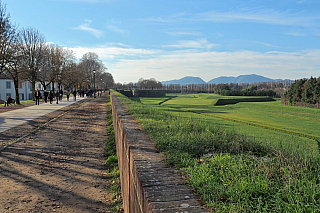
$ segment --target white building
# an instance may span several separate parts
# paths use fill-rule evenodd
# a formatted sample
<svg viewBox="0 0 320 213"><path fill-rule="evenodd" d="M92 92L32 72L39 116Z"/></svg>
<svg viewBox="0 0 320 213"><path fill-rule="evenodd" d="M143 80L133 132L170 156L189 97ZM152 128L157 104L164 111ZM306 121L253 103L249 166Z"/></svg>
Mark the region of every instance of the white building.
<svg viewBox="0 0 320 213"><path fill-rule="evenodd" d="M6 100L7 98L7 96L9 96L14 99L16 99L16 95L15 91L14 82L10 79L4 78L0 76L0 100ZM22 101L28 100L32 100L32 85L30 82L26 81L22 82L21 82L19 86L19 100ZM34 89L43 90L43 86L39 83L41 82L37 82ZM51 84L46 87L47 91L50 91L52 87L52 84ZM55 87L53 88L57 89L59 84L55 83Z"/></svg>

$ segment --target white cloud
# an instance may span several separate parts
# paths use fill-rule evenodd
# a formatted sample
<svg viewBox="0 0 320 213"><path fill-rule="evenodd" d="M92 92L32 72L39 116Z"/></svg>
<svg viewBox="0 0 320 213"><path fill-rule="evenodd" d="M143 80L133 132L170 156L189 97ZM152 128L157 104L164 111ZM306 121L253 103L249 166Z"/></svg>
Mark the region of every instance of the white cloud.
<svg viewBox="0 0 320 213"><path fill-rule="evenodd" d="M118 44L110 43L111 44L97 46L95 47L83 47L79 46L74 48L69 48L76 53L76 58L80 58L86 53L90 52L94 52L98 54L101 59L107 61L111 59L117 59L125 56L127 57L129 56L138 58L149 57L157 53L158 52L157 50L139 49L132 48L126 45L122 44Z"/></svg>
<svg viewBox="0 0 320 213"><path fill-rule="evenodd" d="M85 20L86 23L79 26L75 28L73 28L73 29L85 31L90 33L94 35L95 37L99 38L99 37L103 36L104 32L103 34L103 31L92 28L89 26L92 21L90 20Z"/></svg>
<svg viewBox="0 0 320 213"><path fill-rule="evenodd" d="M255 8L251 9L245 8L239 8L234 10L226 11L219 11L217 10L209 11L192 15L185 13L175 14L170 16L164 17L151 17L139 20L154 22L165 22L169 23L187 21L196 21L194 22L203 21L215 22L230 23L243 22L260 23L269 24L290 26L315 27L319 27L319 22L320 18L319 14L312 14L304 15L303 12L286 11L274 10L275 9Z"/></svg>
<svg viewBox="0 0 320 213"><path fill-rule="evenodd" d="M188 35L193 36L200 36L203 34L200 32L190 30L178 29L174 29L172 30L168 30L164 32L167 34L173 36L184 36Z"/></svg>
<svg viewBox="0 0 320 213"><path fill-rule="evenodd" d="M183 40L177 41L174 43L167 45L163 46L166 47L176 48L183 49L208 49L208 50L216 46L218 46L218 44L213 44L207 41L207 39L201 39L196 41L194 40Z"/></svg>
<svg viewBox="0 0 320 213"><path fill-rule="evenodd" d="M186 13L177 13L179 14L174 14L169 16L159 17L151 17L139 19L141 21L155 22L164 23L171 23L178 22L185 19L183 17L187 16L186 15Z"/></svg>
<svg viewBox="0 0 320 213"><path fill-rule="evenodd" d="M320 67L320 63L318 59L320 56L320 50L316 51L310 51L294 53L278 52L263 53L250 51L224 52L177 52L160 55L154 58L135 60L120 60L119 63L114 64L110 70L113 70L114 76L117 82L132 82L137 81L141 77L146 79L150 78L154 78L161 81L166 80L178 79L187 76L193 76L200 77L207 81L220 76L237 76L243 74L249 74L253 73L272 78L295 79L319 75L318 71Z"/></svg>
<svg viewBox="0 0 320 213"><path fill-rule="evenodd" d="M125 30L123 30L117 27L112 25L108 25L107 28L108 29L112 31L117 32L123 34L129 33Z"/></svg>
<svg viewBox="0 0 320 213"><path fill-rule="evenodd" d="M291 32L287 33L288 35L297 36L306 36L306 34L296 31L297 32Z"/></svg>
<svg viewBox="0 0 320 213"><path fill-rule="evenodd" d="M271 44L263 42L255 41L251 41L251 42L265 46L272 47L278 47Z"/></svg>
<svg viewBox="0 0 320 213"><path fill-rule="evenodd" d="M224 76L237 76L243 74L251 74L253 73L276 79L280 78L285 79L296 79L314 76L319 77L320 63L320 50L309 50L297 52L280 52L276 51L270 52L244 51L223 52L211 51L203 51L200 49L171 51L167 51L144 49L138 49L127 46L123 44L109 44L104 46L94 47L82 47L72 48L76 53L78 58L81 58L84 53L91 52L96 52L108 68L108 72L112 73L116 82L136 82L140 77L145 79L154 78L160 81L178 79L187 76L192 76L201 77L203 80L208 81L215 77Z"/></svg>
<svg viewBox="0 0 320 213"><path fill-rule="evenodd" d="M247 22L260 23L280 25L299 26L308 27L315 26L313 25L319 26L318 22L319 20L319 15L305 16L299 13L290 13L286 11L280 11L269 9L241 9L239 10L229 11L225 12L217 11L211 11L202 13L195 16L193 20L198 21L223 22Z"/></svg>

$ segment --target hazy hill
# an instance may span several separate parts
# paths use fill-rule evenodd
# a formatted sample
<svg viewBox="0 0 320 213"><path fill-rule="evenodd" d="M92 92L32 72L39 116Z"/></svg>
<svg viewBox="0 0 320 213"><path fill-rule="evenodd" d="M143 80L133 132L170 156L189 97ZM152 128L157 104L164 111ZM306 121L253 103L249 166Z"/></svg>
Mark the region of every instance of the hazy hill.
<svg viewBox="0 0 320 213"><path fill-rule="evenodd" d="M221 77L215 78L209 81L208 83L211 84L228 83L250 83L261 82L265 82L276 81L280 79L278 79L276 80L259 75L253 74L249 75L241 75L237 77Z"/></svg>
<svg viewBox="0 0 320 213"><path fill-rule="evenodd" d="M223 76L216 78L213 79L206 83L211 84L230 83L249 83L262 82L281 81L281 79L273 79L269 78L259 75L253 74L249 74L251 75L241 75L237 77L231 77ZM178 84L182 85L191 84L205 84L206 82L199 77L194 77L188 76L177 80L163 81L162 84Z"/></svg>
<svg viewBox="0 0 320 213"><path fill-rule="evenodd" d="M206 83L210 84L214 84L227 83L232 83L236 77L232 77L222 76L221 77L215 78L211 80L208 82Z"/></svg>
<svg viewBox="0 0 320 213"><path fill-rule="evenodd" d="M206 82L199 77L196 77L188 76L177 80L163 81L160 83L165 84L178 84L182 85L191 84L206 84Z"/></svg>

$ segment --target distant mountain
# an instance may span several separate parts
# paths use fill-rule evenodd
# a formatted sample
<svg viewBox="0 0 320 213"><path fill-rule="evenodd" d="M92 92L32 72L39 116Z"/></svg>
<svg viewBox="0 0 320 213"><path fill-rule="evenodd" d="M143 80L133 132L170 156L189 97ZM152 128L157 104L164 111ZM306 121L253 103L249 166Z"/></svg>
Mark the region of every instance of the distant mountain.
<svg viewBox="0 0 320 213"><path fill-rule="evenodd" d="M273 79L262 76L260 75L253 74L249 75L241 75L237 77L221 77L215 78L206 83L211 84L229 83L247 83L264 82L278 81L281 79Z"/></svg>
<svg viewBox="0 0 320 213"><path fill-rule="evenodd" d="M163 81L160 83L165 84L178 84L182 85L191 84L206 84L206 82L199 77L196 77L188 76L177 80Z"/></svg>
<svg viewBox="0 0 320 213"><path fill-rule="evenodd" d="M207 83L209 84L219 84L224 83L222 84L229 83L247 83L266 82L276 81L280 81L283 79L273 79L269 78L259 75L253 74L249 74L251 75L241 75L237 77L230 77L224 76L216 78L213 79L208 82ZM165 84L178 84L182 85L191 84L206 84L206 83L206 82L199 77L194 77L189 76L176 80L164 81L160 83ZM290 79L285 79L288 80Z"/></svg>
<svg viewBox="0 0 320 213"><path fill-rule="evenodd" d="M227 83L232 83L234 81L235 77L231 77L224 76L216 78L215 78L211 80L208 82L206 83L210 84L214 84Z"/></svg>

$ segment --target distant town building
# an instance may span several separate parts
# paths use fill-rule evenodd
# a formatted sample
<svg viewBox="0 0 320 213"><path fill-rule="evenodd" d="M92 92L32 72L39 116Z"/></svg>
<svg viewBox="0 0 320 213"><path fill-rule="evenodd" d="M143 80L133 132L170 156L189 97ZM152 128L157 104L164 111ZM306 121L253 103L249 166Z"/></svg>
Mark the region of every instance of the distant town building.
<svg viewBox="0 0 320 213"><path fill-rule="evenodd" d="M1 77L0 75L0 100L6 100L7 98L7 96L9 96L14 99L16 99L16 95L15 90L14 83L12 80L5 77ZM24 81L19 83L19 100L21 101L32 100L32 85L31 83L27 81ZM35 89L37 89L41 91L43 91L43 86L39 83L41 82L36 82ZM52 83L46 87L46 90L49 91L52 89ZM55 83L54 86L55 89L57 89L59 84Z"/></svg>

